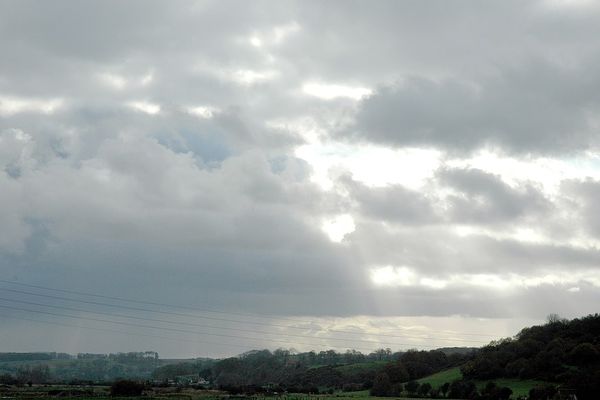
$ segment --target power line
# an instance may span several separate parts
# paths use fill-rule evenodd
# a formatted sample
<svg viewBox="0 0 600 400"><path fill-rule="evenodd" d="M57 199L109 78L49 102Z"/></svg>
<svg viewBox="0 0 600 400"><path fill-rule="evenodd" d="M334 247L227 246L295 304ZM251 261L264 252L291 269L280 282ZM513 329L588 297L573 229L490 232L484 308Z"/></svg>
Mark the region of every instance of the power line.
<svg viewBox="0 0 600 400"><path fill-rule="evenodd" d="M5 288L0 288L0 290L40 297L51 298L59 300L82 303L107 307L117 308L168 315L173 315L190 318L214 320L216 321L247 324L262 326L290 329L296 329L305 330L306 328L294 326L253 321L248 321L225 318L198 315L169 311L153 310L151 309L106 303L88 300L74 299L66 297L50 295ZM396 335L380 333L366 333L370 335L375 336L402 338L412 338L438 340L454 341L478 343L482 344L487 342L463 339L458 339L429 337L402 335ZM331 329L327 329L328 332L347 334L366 334L363 332L359 332ZM119 301L126 301L121 298L113 298ZM111 296L101 296L101 297L111 299ZM0 282L8 282L1 279ZM77 292L77 294L83 294L83 292ZM29 287L34 285L25 285Z"/></svg>
<svg viewBox="0 0 600 400"><path fill-rule="evenodd" d="M59 292L79 295L100 298L125 302L150 305L195 311L222 314L244 316L248 317L268 319L278 319L304 323L310 323L313 321L294 318L256 313L250 313L228 312L211 309L178 305L148 301L112 296L103 295L94 293L84 292L72 290L52 288L44 286L28 284L0 279L0 282L10 284L39 289L55 291Z"/></svg>
<svg viewBox="0 0 600 400"><path fill-rule="evenodd" d="M273 324L250 321L243 321L223 318L202 316L191 314L175 312L171 312L121 305L85 300L73 299L60 296L47 295L5 288L0 288L1 290L34 296L49 298L66 301L96 305L108 307L125 309L135 311L155 313L166 315L174 315L189 318L206 319L220 321L224 322L241 323L264 326L281 328L304 329L300 327L295 327L278 324Z"/></svg>
<svg viewBox="0 0 600 400"><path fill-rule="evenodd" d="M14 316L5 314L0 314L0 317L12 319L53 325L58 326L75 328L79 329L83 329L127 335L138 337L145 337L162 339L180 342L187 342L197 344L204 344L224 346L232 346L247 349L247 346L236 344L228 344L208 341L200 340L192 340L181 338L176 338L163 336L143 334L116 330L105 328L91 327L71 324L61 323L54 321L46 321Z"/></svg>
<svg viewBox="0 0 600 400"><path fill-rule="evenodd" d="M296 337L323 340L329 340L351 342L371 343L381 345L388 345L397 346L402 344L388 342L383 342L371 340L348 338L324 337L320 337L308 335L293 334L285 333L269 332L254 330L232 327L223 327L192 323L190 322L182 322L160 319L133 316L122 314L109 313L100 311L93 311L85 309L47 304L40 303L21 300L9 299L0 297L0 300L11 302L57 309L87 313L103 315L114 317L132 319L153 322L166 323L176 325L182 325L205 328L213 329L230 330L253 333L291 337ZM411 338L424 339L428 339L423 337L414 336ZM452 339L442 339L440 340L453 341Z"/></svg>
<svg viewBox="0 0 600 400"><path fill-rule="evenodd" d="M233 335L193 331L174 328L160 327L121 321L115 321L97 318L84 317L37 310L33 310L24 308L0 305L1 308L46 315L86 320L104 323L109 323L117 325L124 325L144 328L161 330L179 333L214 336L238 339L262 341L266 340L272 342L282 343L290 345L302 345L313 346L318 345L314 343L298 342L294 341L294 342L276 339L264 338L256 338ZM370 349L353 346L337 346L327 344L329 345L320 345L324 347L349 349L352 348L359 350L368 351L372 352L378 349ZM414 347L416 344L397 343L398 346ZM439 346L423 345L419 345L420 347L435 348Z"/></svg>
<svg viewBox="0 0 600 400"><path fill-rule="evenodd" d="M138 300L129 298L103 295L95 293L85 292L72 290L53 288L45 286L29 284L18 282L0 279L0 283L4 283L21 286L41 289L85 296L100 298L111 300L134 303L174 308L185 309L195 311L214 313L228 315L234 315L250 317L256 317L266 319L275 319L286 320L301 323L312 323L313 321L280 316L255 313L243 313L227 311L222 311L211 309L194 307L149 301ZM439 331L442 332L467 336L496 337L495 335L476 333L461 333L450 331ZM377 334L381 336L402 337L393 335ZM341 333L357 333L355 332L337 331Z"/></svg>

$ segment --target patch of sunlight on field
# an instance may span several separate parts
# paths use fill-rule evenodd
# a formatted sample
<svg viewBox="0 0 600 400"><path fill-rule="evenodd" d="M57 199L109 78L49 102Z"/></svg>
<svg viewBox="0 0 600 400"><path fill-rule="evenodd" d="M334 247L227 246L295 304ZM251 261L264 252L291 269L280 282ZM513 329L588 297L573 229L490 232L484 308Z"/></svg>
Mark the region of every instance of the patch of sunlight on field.
<svg viewBox="0 0 600 400"><path fill-rule="evenodd" d="M495 379L491 380L474 381L476 384L479 390L483 389L488 382L491 381L495 382L498 387L509 387L513 392L511 398L515 399L520 396L524 396L529 394L529 390L535 387L549 384L548 382L533 380L505 379ZM462 373L460 372L460 368L456 367L443 371L439 372L418 380L419 384L428 383L434 388L439 387L447 382L451 383L453 381L462 378Z"/></svg>
<svg viewBox="0 0 600 400"><path fill-rule="evenodd" d="M421 384L428 383L434 388L441 386L446 382L450 383L455 380L462 378L462 374L459 367L456 367L433 374L424 378L422 378L417 381Z"/></svg>

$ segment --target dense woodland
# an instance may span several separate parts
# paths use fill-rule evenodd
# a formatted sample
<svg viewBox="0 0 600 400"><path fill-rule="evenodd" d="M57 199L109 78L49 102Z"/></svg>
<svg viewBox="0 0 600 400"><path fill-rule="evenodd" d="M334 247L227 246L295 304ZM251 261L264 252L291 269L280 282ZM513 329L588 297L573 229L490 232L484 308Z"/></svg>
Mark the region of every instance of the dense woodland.
<svg viewBox="0 0 600 400"><path fill-rule="evenodd" d="M531 400L553 398L559 387L575 389L580 400L600 399L600 315L591 315L580 319L568 320L553 316L543 325L525 328L514 337L493 342L482 348L450 348L427 351L412 350L394 353L386 348L367 354L351 350L343 353L328 351L299 353L283 349L250 351L238 356L224 359L161 360L155 352L105 354L79 354L73 357L63 353L0 353L0 384L106 382L129 378L155 385L189 384L224 390L234 393L279 392L312 393L369 390L372 395L381 396L409 395L419 397L485 399L489 400L510 398L511 389L495 385L492 381L505 378L534 380L547 383L532 390L529 396ZM416 380L453 367L460 367L462 377L434 387L427 383L419 384Z"/></svg>
<svg viewBox="0 0 600 400"><path fill-rule="evenodd" d="M537 379L561 384L576 389L579 399L600 399L600 315L597 314L569 321L553 315L545 325L525 328L514 337L496 342L482 348L473 359L464 364L461 369L465 378L490 380L505 377Z"/></svg>
<svg viewBox="0 0 600 400"><path fill-rule="evenodd" d="M265 350L246 353L239 357L222 360L210 368L203 371L203 377L212 381L219 387L230 390L270 385L276 386L281 390L300 392L317 392L324 387L333 390L359 390L371 388L378 372L384 372L397 381L402 382L423 377L446 368L464 363L468 355L456 353L448 355L442 350L428 351L411 351L400 353L385 352L381 354L373 353L366 356L355 352L351 354L330 352L314 353L304 353L293 356L287 351L280 350L273 352Z"/></svg>

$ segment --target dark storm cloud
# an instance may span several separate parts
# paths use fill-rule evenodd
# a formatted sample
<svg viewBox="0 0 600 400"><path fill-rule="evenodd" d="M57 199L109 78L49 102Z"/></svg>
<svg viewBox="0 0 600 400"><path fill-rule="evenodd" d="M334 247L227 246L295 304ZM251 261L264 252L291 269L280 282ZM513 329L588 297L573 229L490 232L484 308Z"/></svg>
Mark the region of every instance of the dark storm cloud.
<svg viewBox="0 0 600 400"><path fill-rule="evenodd" d="M409 189L401 185L390 185L383 187L369 187L348 177L341 177L340 182L350 193L351 198L356 202L360 214L373 219L399 225L460 224L480 225L484 227L499 224L511 224L519 220L540 222L547 218L549 213L553 211L554 205L543 193L540 188L530 183L520 183L512 187L505 182L497 175L471 168L443 168L437 171L427 186L420 190Z"/></svg>
<svg viewBox="0 0 600 400"><path fill-rule="evenodd" d="M350 192L350 196L359 204L359 211L362 215L376 219L406 225L419 225L436 222L440 222L441 218L432 204L432 200L421 192L408 189L400 185L393 185L385 187L375 188L368 187L349 178L343 178L344 185Z"/></svg>
<svg viewBox="0 0 600 400"><path fill-rule="evenodd" d="M447 213L453 222L464 223L473 223L485 225L496 223L511 223L518 219L533 218L546 215L552 208L552 204L543 194L540 189L528 183L514 189L502 181L500 177L477 169L444 169L437 174L438 179L441 184L450 188L458 194L449 194L445 199L448 205Z"/></svg>
<svg viewBox="0 0 600 400"><path fill-rule="evenodd" d="M398 146L431 146L454 151L469 151L485 146L497 146L514 153L549 153L554 154L585 150L596 144L596 132L589 118L591 113L598 109L600 98L592 88L598 86L600 78L589 66L569 70L539 62L521 70L508 69L495 76L477 81L470 81L465 78L447 78L440 82L421 78L408 78L397 85L380 87L373 96L363 100L356 118L356 124L348 128L352 137Z"/></svg>
<svg viewBox="0 0 600 400"><path fill-rule="evenodd" d="M592 179L584 180L571 180L563 182L562 187L566 195L568 195L571 201L575 203L573 219L577 224L596 238L600 237L600 211L599 207L600 191L600 181Z"/></svg>
<svg viewBox="0 0 600 400"><path fill-rule="evenodd" d="M485 274L520 273L535 276L538 271L546 268L552 270L567 266L572 268L597 269L600 253L595 248L579 248L567 245L525 242L510 238L495 238L487 234L477 233L466 235L457 235L452 226L404 227L393 225L389 228L373 222L366 222L357 227L356 231L350 235L350 242L370 265L393 265L414 267L418 271L433 276L437 274L443 276L456 273Z"/></svg>

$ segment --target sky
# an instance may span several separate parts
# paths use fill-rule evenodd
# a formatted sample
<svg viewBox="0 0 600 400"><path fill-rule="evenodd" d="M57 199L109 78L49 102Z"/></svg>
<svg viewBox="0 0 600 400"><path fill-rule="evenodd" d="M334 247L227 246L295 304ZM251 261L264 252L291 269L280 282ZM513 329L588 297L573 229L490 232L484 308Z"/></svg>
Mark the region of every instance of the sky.
<svg viewBox="0 0 600 400"><path fill-rule="evenodd" d="M600 68L600 4L584 0L488 1L89 1L0 1L0 351L109 352L155 350L163 357L227 356L258 348L362 350L478 346L497 338L513 336L526 325L543 323L549 313L571 318L597 312L600 301Z"/></svg>

